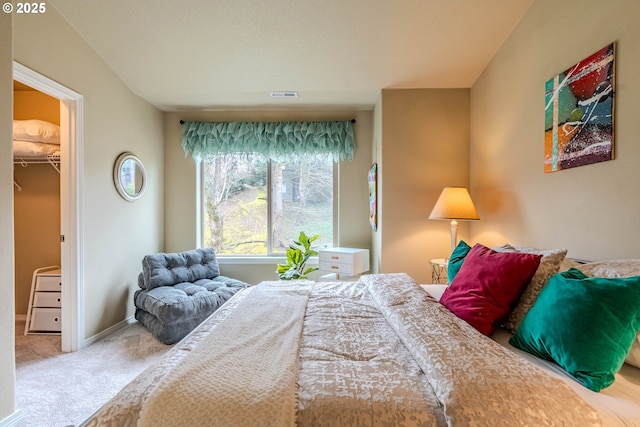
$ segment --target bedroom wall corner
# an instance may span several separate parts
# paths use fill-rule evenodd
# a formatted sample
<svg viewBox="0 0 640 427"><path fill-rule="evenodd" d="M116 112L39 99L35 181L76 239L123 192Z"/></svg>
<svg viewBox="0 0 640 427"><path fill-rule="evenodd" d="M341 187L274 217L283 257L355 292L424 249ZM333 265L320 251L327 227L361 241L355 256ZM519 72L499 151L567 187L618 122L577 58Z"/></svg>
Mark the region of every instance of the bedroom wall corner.
<svg viewBox="0 0 640 427"><path fill-rule="evenodd" d="M145 254L158 252L163 246L163 168L164 162L162 112L134 94L127 86L65 20L52 5L48 5L46 13L37 15L15 15L13 26L14 60L83 96L82 175L81 207L83 222L83 267L84 277L80 278L84 286L85 342L110 327L133 315L133 294L137 287L137 276L141 269L141 259ZM147 188L142 198L134 202L127 202L119 196L113 184L113 169L116 158L124 151L131 151L142 160L147 174Z"/></svg>
<svg viewBox="0 0 640 427"><path fill-rule="evenodd" d="M15 418L15 358L14 341L15 325L14 288L13 207L13 156L12 152L13 84L12 15L4 13L0 15L0 93L10 94L1 98L0 107L0 166L0 223L0 242L8 242L0 246L0 340L3 344L0 348L0 411L0 425L4 424L4 420Z"/></svg>
<svg viewBox="0 0 640 427"><path fill-rule="evenodd" d="M640 50L638 26L640 19L640 3L618 0L606 2L574 0L559 2L551 0L536 0L471 89L471 185L478 209L483 215L482 220L471 225L473 239L490 245L506 243L545 248L566 247L571 257L596 260L640 257L640 200L636 195L640 193L640 183L637 179L637 160L640 156L640 145L637 141L640 130L640 122L637 118L637 100L640 96L640 79L636 76L640 65ZM544 132L544 97L545 81L612 42L616 42L616 82L614 122L615 160L543 174Z"/></svg>
<svg viewBox="0 0 640 427"><path fill-rule="evenodd" d="M168 252L178 252L195 248L199 245L198 232L199 227L197 222L200 215L197 209L199 186L197 179L197 166L192 158L185 156L181 146L182 136L182 127L179 120L185 120L184 114L170 112L163 115L164 137L164 172L165 176L164 199L165 222L164 227L165 240L163 251Z"/></svg>
<svg viewBox="0 0 640 427"><path fill-rule="evenodd" d="M372 163L377 163L377 176L376 191L377 195L376 202L376 213L377 219L376 230L371 229L372 250L371 257L371 272L376 274L382 271L383 266L382 259L382 241L383 207L381 202L383 197L383 174L384 170L383 166L382 147L382 116L383 114L381 93L374 106L373 117Z"/></svg>
<svg viewBox="0 0 640 427"><path fill-rule="evenodd" d="M428 217L444 186L469 186L469 127L470 89L382 89L381 147L379 155L383 159L381 188L380 209L384 216L379 230L381 242L380 253L383 259L381 273L406 272L420 283L432 283L430 259L448 257L451 252L449 222L429 220ZM466 239L468 235L468 223L460 222L458 238Z"/></svg>

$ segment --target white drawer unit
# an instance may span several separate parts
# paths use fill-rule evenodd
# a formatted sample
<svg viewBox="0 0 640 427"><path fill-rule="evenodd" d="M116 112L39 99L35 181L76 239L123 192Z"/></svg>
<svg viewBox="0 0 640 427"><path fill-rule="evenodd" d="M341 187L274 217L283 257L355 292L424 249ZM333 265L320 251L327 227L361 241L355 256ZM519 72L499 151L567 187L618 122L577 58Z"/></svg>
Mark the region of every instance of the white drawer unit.
<svg viewBox="0 0 640 427"><path fill-rule="evenodd" d="M33 307L44 307L61 308L61 292L36 292L34 296Z"/></svg>
<svg viewBox="0 0 640 427"><path fill-rule="evenodd" d="M323 249L319 250L319 270L329 272L336 274L336 279L340 279L340 274L348 276L356 276L369 270L369 252L367 249L345 248L337 247L335 248Z"/></svg>
<svg viewBox="0 0 640 427"><path fill-rule="evenodd" d="M35 290L43 292L61 292L62 285L61 280L59 268L56 275L50 275L38 274L36 281L36 286ZM51 274L50 272L45 274Z"/></svg>
<svg viewBox="0 0 640 427"><path fill-rule="evenodd" d="M61 330L61 301L62 289L61 272L59 266L50 266L36 269L33 274L30 296L25 327L25 335L30 334L60 334Z"/></svg>
<svg viewBox="0 0 640 427"><path fill-rule="evenodd" d="M61 332L61 327L60 319L61 317L61 309L57 308L33 308L29 329L30 332Z"/></svg>

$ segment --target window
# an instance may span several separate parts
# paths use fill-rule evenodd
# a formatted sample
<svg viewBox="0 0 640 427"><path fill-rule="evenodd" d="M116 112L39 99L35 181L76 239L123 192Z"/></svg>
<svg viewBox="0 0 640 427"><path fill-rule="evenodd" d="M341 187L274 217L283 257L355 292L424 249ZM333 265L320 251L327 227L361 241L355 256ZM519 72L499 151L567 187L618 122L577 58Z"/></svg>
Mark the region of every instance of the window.
<svg viewBox="0 0 640 427"><path fill-rule="evenodd" d="M203 195L203 244L214 248L219 255L283 255L289 244L302 230L309 234L321 234L321 239L316 242L320 247L333 247L334 225L334 178L336 166L330 157L321 155L305 155L293 157L286 161L270 159L262 154L227 154L208 156L202 163Z"/></svg>
<svg viewBox="0 0 640 427"><path fill-rule="evenodd" d="M182 147L186 155L191 155L195 161L201 162L202 190L203 245L213 247L218 255L283 255L291 242L303 231L309 235L318 234L322 238L316 241L319 247L333 245L335 228L334 190L337 167L334 162L353 160L356 150L354 142L353 120L338 121L272 122L218 122L182 121Z"/></svg>

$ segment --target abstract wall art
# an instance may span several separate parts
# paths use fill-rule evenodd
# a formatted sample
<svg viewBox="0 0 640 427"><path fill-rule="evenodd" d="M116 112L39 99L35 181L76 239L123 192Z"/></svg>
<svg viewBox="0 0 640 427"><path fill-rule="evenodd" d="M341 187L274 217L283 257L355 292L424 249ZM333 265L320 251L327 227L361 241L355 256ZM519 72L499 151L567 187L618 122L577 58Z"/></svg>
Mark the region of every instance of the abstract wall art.
<svg viewBox="0 0 640 427"><path fill-rule="evenodd" d="M544 154L544 172L548 173L570 168L606 161L614 159L614 95L615 91L614 64L615 44L612 43L579 62L546 82L545 89L545 131Z"/></svg>

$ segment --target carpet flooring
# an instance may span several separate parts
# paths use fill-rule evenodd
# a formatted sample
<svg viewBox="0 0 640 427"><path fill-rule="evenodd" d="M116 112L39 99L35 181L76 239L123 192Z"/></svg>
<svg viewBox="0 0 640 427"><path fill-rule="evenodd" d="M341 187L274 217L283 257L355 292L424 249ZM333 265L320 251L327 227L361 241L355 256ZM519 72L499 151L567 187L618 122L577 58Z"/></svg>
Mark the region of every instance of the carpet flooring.
<svg viewBox="0 0 640 427"><path fill-rule="evenodd" d="M17 321L15 338L16 360L16 404L22 415L22 419L18 422L17 427L58 427L77 426L89 417L129 382L172 347L159 343L140 323L134 322L81 350L73 353L61 353L61 336L32 335L24 336L24 321Z"/></svg>

